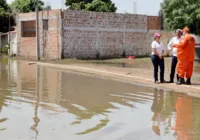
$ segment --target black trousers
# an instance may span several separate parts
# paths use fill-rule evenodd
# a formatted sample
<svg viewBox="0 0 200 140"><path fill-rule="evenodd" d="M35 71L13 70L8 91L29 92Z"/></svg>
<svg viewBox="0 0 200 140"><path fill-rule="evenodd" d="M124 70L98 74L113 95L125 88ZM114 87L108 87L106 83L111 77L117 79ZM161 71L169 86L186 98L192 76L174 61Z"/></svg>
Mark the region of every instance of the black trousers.
<svg viewBox="0 0 200 140"><path fill-rule="evenodd" d="M154 80L157 81L158 81L158 65L160 68L160 82L163 82L164 80L164 76L165 66L164 59L161 59L156 55L155 54L151 56L151 58L154 68Z"/></svg>
<svg viewBox="0 0 200 140"><path fill-rule="evenodd" d="M176 56L173 56L172 59L171 64L171 68L170 81L174 81L174 78L177 64L178 61Z"/></svg>

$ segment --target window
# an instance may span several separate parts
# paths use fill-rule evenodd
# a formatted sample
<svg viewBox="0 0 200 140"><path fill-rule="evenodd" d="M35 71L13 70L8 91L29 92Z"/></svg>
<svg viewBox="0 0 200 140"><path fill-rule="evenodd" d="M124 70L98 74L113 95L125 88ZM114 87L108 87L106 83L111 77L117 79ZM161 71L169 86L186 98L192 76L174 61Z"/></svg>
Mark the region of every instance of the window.
<svg viewBox="0 0 200 140"><path fill-rule="evenodd" d="M21 32L22 32L21 36L24 37L36 37L36 24L35 20L31 21L22 21L21 24Z"/></svg>

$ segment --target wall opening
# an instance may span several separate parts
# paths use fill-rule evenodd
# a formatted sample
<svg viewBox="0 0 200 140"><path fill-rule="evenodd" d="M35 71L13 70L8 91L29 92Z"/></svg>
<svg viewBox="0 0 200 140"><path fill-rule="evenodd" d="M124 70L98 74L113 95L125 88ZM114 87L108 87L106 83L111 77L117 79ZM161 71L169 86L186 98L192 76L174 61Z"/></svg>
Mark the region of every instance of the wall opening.
<svg viewBox="0 0 200 140"><path fill-rule="evenodd" d="M22 30L22 35L21 33L22 37L36 37L36 21L34 20L31 21L22 21L21 26L22 24L21 32Z"/></svg>
<svg viewBox="0 0 200 140"><path fill-rule="evenodd" d="M43 29L44 31L48 31L48 19L43 19Z"/></svg>

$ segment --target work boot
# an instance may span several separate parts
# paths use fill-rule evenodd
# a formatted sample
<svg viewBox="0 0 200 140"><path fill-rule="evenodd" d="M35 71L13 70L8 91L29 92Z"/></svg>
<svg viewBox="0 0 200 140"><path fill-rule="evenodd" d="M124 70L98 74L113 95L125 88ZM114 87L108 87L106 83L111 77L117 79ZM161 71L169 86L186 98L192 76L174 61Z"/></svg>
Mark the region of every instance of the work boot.
<svg viewBox="0 0 200 140"><path fill-rule="evenodd" d="M163 80L161 80L160 83L169 83L167 81Z"/></svg>
<svg viewBox="0 0 200 140"><path fill-rule="evenodd" d="M178 80L177 85L181 85L186 83L185 82L184 78L179 78L179 82Z"/></svg>
<svg viewBox="0 0 200 140"><path fill-rule="evenodd" d="M186 82L186 85L191 85L191 78L188 78Z"/></svg>
<svg viewBox="0 0 200 140"><path fill-rule="evenodd" d="M179 80L179 75L177 73L177 83Z"/></svg>

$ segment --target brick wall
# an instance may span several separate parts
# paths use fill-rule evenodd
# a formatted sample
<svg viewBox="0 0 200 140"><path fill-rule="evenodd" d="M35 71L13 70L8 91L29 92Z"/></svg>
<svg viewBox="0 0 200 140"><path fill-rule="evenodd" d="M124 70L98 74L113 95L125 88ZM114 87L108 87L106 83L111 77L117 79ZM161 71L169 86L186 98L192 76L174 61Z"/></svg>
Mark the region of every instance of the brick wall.
<svg viewBox="0 0 200 140"><path fill-rule="evenodd" d="M51 59L59 59L61 56L60 47L61 49L61 34L60 29L61 31L61 11L59 10L52 10L50 11L45 11L39 12L39 16L40 44L40 54L42 58ZM36 57L36 40L34 32L35 26L35 12L31 13L19 14L17 18L17 22L18 50L18 54L16 55L27 57ZM48 30L43 30L43 19L48 19Z"/></svg>
<svg viewBox="0 0 200 140"><path fill-rule="evenodd" d="M151 50L149 46L148 38L152 38L149 35L148 30L153 29L160 29L158 17L148 17L144 15L120 14L112 13L88 12L72 11L66 10L68 11L64 11L64 27L63 48L63 52L64 58L69 58L73 57L78 58L96 58L98 57L103 58L116 57L120 57L124 55L141 55L141 56L150 54Z"/></svg>
<svg viewBox="0 0 200 140"><path fill-rule="evenodd" d="M149 17L144 15L121 14L113 13L91 12L74 11L66 10L62 14L60 10L53 10L48 12L46 11L40 13L40 46L41 48L40 53L43 58L50 59L57 59L61 57L61 53L64 58L108 58L119 57L129 55L133 55L142 56L147 55L151 53L150 40L152 41L152 34L150 30L160 30L159 18L154 16ZM35 13L28 13L24 14L19 14L18 17L17 31L18 33L18 55L25 56L36 57L36 38L30 35L23 37L21 31L21 23L25 21L30 21L25 24L27 29L31 29L34 27ZM44 31L42 19L48 19L48 30ZM63 15L63 30L61 30L61 20L62 22L61 15Z"/></svg>
<svg viewBox="0 0 200 140"><path fill-rule="evenodd" d="M147 18L148 22L147 26L148 30L157 30L161 29L160 18L157 16L148 16Z"/></svg>

